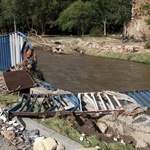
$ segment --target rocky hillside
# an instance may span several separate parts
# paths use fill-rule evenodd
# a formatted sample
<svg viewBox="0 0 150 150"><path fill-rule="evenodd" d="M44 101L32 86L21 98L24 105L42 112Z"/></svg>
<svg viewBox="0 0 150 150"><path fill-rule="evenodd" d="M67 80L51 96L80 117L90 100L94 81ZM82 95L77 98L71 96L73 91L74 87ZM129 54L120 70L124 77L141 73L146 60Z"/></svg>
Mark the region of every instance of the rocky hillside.
<svg viewBox="0 0 150 150"><path fill-rule="evenodd" d="M143 10L142 7L143 4L149 4L150 2L150 0L132 0L133 4L132 9L132 15L131 22L129 22L126 26L125 24L124 33L125 36L133 38L139 41L149 40L150 38L150 33L149 26L146 24L145 19L149 18L149 16L148 12Z"/></svg>

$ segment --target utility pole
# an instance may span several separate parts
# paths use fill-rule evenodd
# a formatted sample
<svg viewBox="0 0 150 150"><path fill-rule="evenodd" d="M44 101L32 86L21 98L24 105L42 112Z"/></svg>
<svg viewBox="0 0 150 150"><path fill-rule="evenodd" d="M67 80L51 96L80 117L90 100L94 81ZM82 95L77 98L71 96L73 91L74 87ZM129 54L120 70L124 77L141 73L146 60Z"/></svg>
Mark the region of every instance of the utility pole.
<svg viewBox="0 0 150 150"><path fill-rule="evenodd" d="M14 31L16 34L16 21L14 16Z"/></svg>

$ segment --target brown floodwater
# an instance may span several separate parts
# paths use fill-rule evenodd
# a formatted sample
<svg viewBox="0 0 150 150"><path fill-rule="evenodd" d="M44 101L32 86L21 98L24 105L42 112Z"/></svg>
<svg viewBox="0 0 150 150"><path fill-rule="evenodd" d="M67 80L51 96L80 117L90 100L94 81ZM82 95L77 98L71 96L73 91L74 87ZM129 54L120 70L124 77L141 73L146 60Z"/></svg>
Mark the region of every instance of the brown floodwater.
<svg viewBox="0 0 150 150"><path fill-rule="evenodd" d="M45 52L41 50L35 50L36 54L38 58L38 66L42 71L47 82L49 82L54 88L61 89L73 92L89 92L106 90L121 91L131 90L150 89L150 65L120 60L110 59L98 57L91 56L77 55L53 55L49 52Z"/></svg>

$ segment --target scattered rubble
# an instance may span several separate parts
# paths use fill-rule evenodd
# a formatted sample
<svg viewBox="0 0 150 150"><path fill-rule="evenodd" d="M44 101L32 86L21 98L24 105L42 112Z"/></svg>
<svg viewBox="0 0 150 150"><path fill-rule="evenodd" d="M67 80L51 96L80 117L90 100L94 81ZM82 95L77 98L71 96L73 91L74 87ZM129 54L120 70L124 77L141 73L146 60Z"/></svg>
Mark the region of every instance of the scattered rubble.
<svg viewBox="0 0 150 150"><path fill-rule="evenodd" d="M30 130L25 129L22 125L17 122L17 120L11 120L9 121L7 117L8 116L7 111L8 110L3 107L1 108L0 109L0 135L4 137L6 139L18 150L55 150L65 150L65 146L59 143L54 139L51 137L45 137L41 135L40 136L40 132L38 129Z"/></svg>
<svg viewBox="0 0 150 150"><path fill-rule="evenodd" d="M127 43L120 38L120 39L105 37L103 39L93 38L92 39L80 38L75 39L71 38L66 40L61 38L58 41L59 37L57 37L57 41L53 41L56 39L50 38L45 38L40 36L40 38L36 37L29 37L33 46L33 47L37 48L36 47L45 51L49 51L53 54L80 54L99 53L104 52L127 53L131 53L135 52L137 53L145 50L145 43L131 43L129 42ZM41 43L41 45L39 45L39 41L41 38L46 42ZM58 44L55 44L56 43Z"/></svg>
<svg viewBox="0 0 150 150"><path fill-rule="evenodd" d="M123 115L116 117L118 118L108 115L104 116L99 119L100 122L104 122L107 126L112 128L114 132L117 136L114 137L114 140L122 143L126 145L131 145L136 148L147 149L145 150L149 149L150 133L149 134L150 129L149 124L150 120L149 116L142 114L140 115L139 115L135 118L133 118L129 116L121 116ZM142 118L144 117L145 119L143 120ZM110 134L109 132L110 136L113 136ZM117 137L120 136L119 138Z"/></svg>

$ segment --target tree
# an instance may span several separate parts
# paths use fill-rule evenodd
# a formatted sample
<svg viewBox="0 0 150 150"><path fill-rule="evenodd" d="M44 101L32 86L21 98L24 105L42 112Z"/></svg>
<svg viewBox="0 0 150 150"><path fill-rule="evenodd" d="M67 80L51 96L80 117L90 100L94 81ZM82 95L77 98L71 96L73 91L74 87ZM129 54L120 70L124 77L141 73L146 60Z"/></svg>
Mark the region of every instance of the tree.
<svg viewBox="0 0 150 150"><path fill-rule="evenodd" d="M46 26L48 23L50 28L50 24L52 24L56 17L58 5L58 2L55 0L33 0L34 7L34 11L32 17L33 27L34 25L35 29L39 31L40 33L45 34Z"/></svg>
<svg viewBox="0 0 150 150"><path fill-rule="evenodd" d="M124 22L127 22L131 17L131 0L125 0L127 1L121 0L93 0L93 9L95 9L95 13L94 22L96 25L101 24L99 23L103 24L103 32L104 36L106 36L108 31L106 30L110 29L111 31L116 30L122 26L123 26Z"/></svg>
<svg viewBox="0 0 150 150"><path fill-rule="evenodd" d="M63 0L65 1L59 0L4 0L0 0L0 25L1 29L6 28L8 32L13 31L13 27L16 23L16 29L23 32L29 32L32 28L36 30L38 34L43 34L58 33L60 34L65 31L65 33L77 33L78 35L82 35L87 34L92 32L90 31L97 29L104 32L104 37L108 33L112 33L120 31L123 27L123 24L128 21L131 17L131 0Z"/></svg>
<svg viewBox="0 0 150 150"><path fill-rule="evenodd" d="M1 14L2 18L1 19L3 20L1 20L4 24L3 23L4 27L3 25L4 30L8 30L9 27L10 29L10 26L13 26L14 19L15 15L14 10L15 6L14 8L14 0L10 1L12 0L1 0L1 12L2 10Z"/></svg>
<svg viewBox="0 0 150 150"><path fill-rule="evenodd" d="M64 10L60 15L58 19L58 23L60 26L63 32L64 31L66 30L69 31L75 30L78 35L82 35L83 36L87 30L88 28L91 24L91 20L93 13L92 6L91 8L92 4L91 2L82 2L81 0L77 0L79 1L73 2L73 3L69 5L69 7Z"/></svg>
<svg viewBox="0 0 150 150"><path fill-rule="evenodd" d="M23 0L25 1L19 0L14 0L14 5L15 7L14 11L15 15L15 19L18 26L18 29L23 32L26 32L24 31L30 28L31 20L30 13L31 15L30 11L31 13L30 6L30 0Z"/></svg>
<svg viewBox="0 0 150 150"><path fill-rule="evenodd" d="M1 9L3 16L2 14L3 18L4 23L5 21L5 26L9 26L10 29L14 23L14 31L16 31L16 23L17 25L19 31L20 29L21 28L24 32L24 28L25 28L29 27L27 26L26 25L28 21L29 15L28 11L29 13L29 0L23 0L25 1L19 0L1 0L2 10Z"/></svg>

